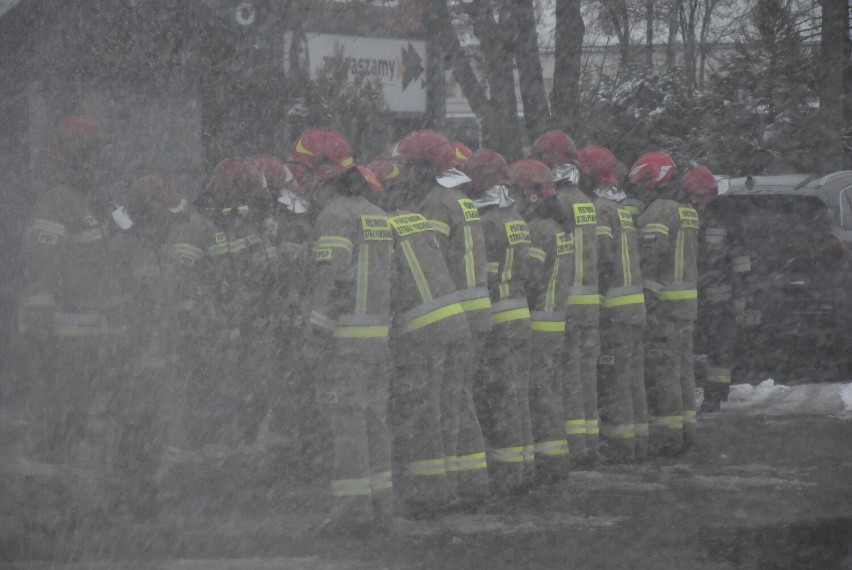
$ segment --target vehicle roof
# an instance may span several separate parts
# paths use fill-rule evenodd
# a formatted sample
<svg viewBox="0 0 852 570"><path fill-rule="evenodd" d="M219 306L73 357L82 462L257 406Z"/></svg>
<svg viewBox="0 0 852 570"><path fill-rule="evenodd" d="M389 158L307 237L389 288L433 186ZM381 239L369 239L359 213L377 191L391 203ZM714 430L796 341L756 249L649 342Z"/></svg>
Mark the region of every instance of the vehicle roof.
<svg viewBox="0 0 852 570"><path fill-rule="evenodd" d="M725 195L787 195L810 196L818 198L827 203L833 202L839 192L852 184L852 171L839 171L822 177L812 174L796 174L769 176L756 176L750 177L755 183L750 189L746 183L749 177L731 178L728 182L728 189Z"/></svg>

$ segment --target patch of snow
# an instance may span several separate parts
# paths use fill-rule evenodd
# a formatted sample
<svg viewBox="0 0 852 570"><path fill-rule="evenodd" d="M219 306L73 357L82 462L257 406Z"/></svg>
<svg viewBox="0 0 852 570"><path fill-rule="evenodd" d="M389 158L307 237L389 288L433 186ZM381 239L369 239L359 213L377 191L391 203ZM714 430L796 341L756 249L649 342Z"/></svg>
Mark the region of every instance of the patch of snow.
<svg viewBox="0 0 852 570"><path fill-rule="evenodd" d="M520 533L533 533L543 531L551 532L557 528L581 527L590 528L610 527L622 521L626 517L608 516L583 516L564 513L549 512L543 515L527 513L496 514L450 515L434 521L414 521L398 518L393 520L392 529L394 534L413 536L433 536L449 532L462 543L464 535L474 535L491 534L504 535Z"/></svg>
<svg viewBox="0 0 852 570"><path fill-rule="evenodd" d="M778 415L783 414L839 414L852 412L852 383L826 383L789 386L776 384L773 379L767 379L756 386L745 384L736 384L731 386L727 402L721 405L722 411L750 414Z"/></svg>
<svg viewBox="0 0 852 570"><path fill-rule="evenodd" d="M793 479L785 479L774 477L748 477L721 475L723 476L698 475L691 479L691 483L708 488L730 491L745 491L762 487L770 487L778 489L785 488L817 487L817 483L804 481Z"/></svg>

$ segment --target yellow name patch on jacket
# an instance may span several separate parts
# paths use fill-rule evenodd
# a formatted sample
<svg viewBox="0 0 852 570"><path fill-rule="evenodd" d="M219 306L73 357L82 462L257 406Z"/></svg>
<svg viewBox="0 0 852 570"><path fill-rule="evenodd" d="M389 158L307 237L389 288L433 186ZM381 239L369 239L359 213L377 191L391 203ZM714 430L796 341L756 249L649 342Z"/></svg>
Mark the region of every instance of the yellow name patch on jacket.
<svg viewBox="0 0 852 570"><path fill-rule="evenodd" d="M575 225L581 225L596 224L596 210L593 204L589 203L579 203L573 205L573 209L575 218Z"/></svg>
<svg viewBox="0 0 852 570"><path fill-rule="evenodd" d="M390 225L400 237L405 237L412 234L434 230L429 221L423 216L419 214L406 214L389 218L388 221Z"/></svg>
<svg viewBox="0 0 852 570"><path fill-rule="evenodd" d="M524 243L530 244L530 233L526 222L522 220L515 220L506 223L505 225L508 241L510 245L514 245Z"/></svg>
<svg viewBox="0 0 852 570"><path fill-rule="evenodd" d="M633 217L630 211L625 208L618 208L617 210L618 212L620 223L623 229L630 230L636 230L634 223Z"/></svg>
<svg viewBox="0 0 852 570"><path fill-rule="evenodd" d="M699 229L699 219L697 211L695 209L688 207L678 208L681 228Z"/></svg>
<svg viewBox="0 0 852 570"><path fill-rule="evenodd" d="M558 232L555 237L556 243L556 256L573 254L574 250L573 234L562 232Z"/></svg>
<svg viewBox="0 0 852 570"><path fill-rule="evenodd" d="M387 217L381 216L372 216L365 215L361 216L363 235L364 240L393 240Z"/></svg>
<svg viewBox="0 0 852 570"><path fill-rule="evenodd" d="M465 222L471 222L480 221L479 213L477 208L472 200L468 199L461 199L457 201L460 205L460 206L463 213Z"/></svg>

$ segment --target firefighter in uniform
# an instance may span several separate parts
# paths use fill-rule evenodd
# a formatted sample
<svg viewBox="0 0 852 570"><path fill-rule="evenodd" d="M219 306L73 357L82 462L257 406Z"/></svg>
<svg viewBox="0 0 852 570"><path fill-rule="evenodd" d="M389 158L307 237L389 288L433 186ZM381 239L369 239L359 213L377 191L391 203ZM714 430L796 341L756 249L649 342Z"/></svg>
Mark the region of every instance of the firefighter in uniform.
<svg viewBox="0 0 852 570"><path fill-rule="evenodd" d="M571 285L573 245L572 236L564 231L565 215L557 199L552 174L544 163L531 159L523 159L513 163L509 169L512 184L523 192L525 198L522 213L527 220L530 232L529 275L526 285L528 301L531 309L531 326L529 402L537 481L552 481L566 477L569 469L569 450L565 432L561 377L565 329L565 312L568 289Z"/></svg>
<svg viewBox="0 0 852 570"><path fill-rule="evenodd" d="M455 463L454 456L445 452L444 443L448 438L457 437L459 402L464 377L458 370L448 369L448 350L457 343L470 345L470 335L463 309L459 302L433 227L425 217L399 207L417 202L423 192L419 184L398 184L400 169L386 161L373 161L370 167L388 187L386 204L392 215L389 219L395 242L395 270L391 293L394 318L391 334L395 373L392 383L394 453L399 470L395 488L404 514L415 517L438 513L456 499L451 477ZM456 418L447 418L442 400L449 393L449 412Z"/></svg>
<svg viewBox="0 0 852 570"><path fill-rule="evenodd" d="M514 208L514 199L510 193L510 182L507 163L501 155L489 149L479 149L464 165L472 181L467 191L480 213L485 236L492 327L480 365L481 378L479 403L483 409L482 418L488 452L488 461L493 493L521 492L533 482L534 474L533 441L529 410L530 341L531 327L525 285L527 279L530 239L528 226Z"/></svg>
<svg viewBox="0 0 852 570"><path fill-rule="evenodd" d="M273 207L262 224L263 236L276 251L279 262L269 292L277 321L272 324L274 342L272 349L276 372L269 385L269 409L261 434L265 455L263 460L270 483L280 478L282 474L298 472L305 475L313 470L308 467L316 461L316 455L309 452L312 437L305 437L310 424L316 420L312 383L306 381L309 373L299 355L301 334L304 326L301 303L309 261L310 213L309 187L304 166L295 164L290 167L272 155L252 156L252 161L263 173L273 200Z"/></svg>
<svg viewBox="0 0 852 570"><path fill-rule="evenodd" d="M641 237L640 255L648 321L645 338L645 374L649 416L649 454L670 456L685 452L692 443L695 423L695 404L693 362L693 334L697 308L697 237L699 226L698 214L693 208L679 201L679 189L673 179L677 168L670 156L662 152L650 152L641 156L632 167L629 180L647 206L637 222Z"/></svg>
<svg viewBox="0 0 852 570"><path fill-rule="evenodd" d="M393 238L387 214L366 200L362 194L370 190L356 166L350 144L340 133L322 129L310 129L297 138L290 160L304 163L312 169L320 184L313 194L321 209L316 220L315 260L307 300L309 326L306 330L305 350L313 365L322 370L317 375L317 402L327 415L333 439L334 463L331 484L333 499L331 517L321 529L347 533L368 531L392 515L393 504L390 438L387 423L390 388L388 372L390 360L389 341L391 272L393 257Z"/></svg>
<svg viewBox="0 0 852 570"><path fill-rule="evenodd" d="M599 146L589 146L579 150L580 188L588 195L593 196L598 218L597 230L599 250L598 267L599 283L602 294L602 304L600 321L601 353L598 365L598 397L601 427L601 456L609 461L628 462L644 455L647 441L647 412L644 389L643 356L639 350L646 318L639 254L638 237L631 212L620 203L626 195L618 188L616 174L617 160L610 150Z"/></svg>
<svg viewBox="0 0 852 570"><path fill-rule="evenodd" d="M177 394L173 393L176 377L177 354L175 348L178 337L176 318L175 274L163 249L175 223L180 223L186 209L186 203L169 179L150 174L134 181L124 201L126 217L125 229L110 242L111 266L114 296L110 308L111 349L108 369L116 389L116 397L111 405L114 417L118 420L117 448L112 473L120 487L115 497L116 507L125 507L138 516L150 516L155 506L158 489L156 480L164 453L167 430L171 418L167 412Z"/></svg>
<svg viewBox="0 0 852 570"><path fill-rule="evenodd" d="M97 164L105 139L98 123L90 117L73 116L63 119L57 126L51 150L54 169L50 188L38 196L26 227L23 242L24 271L19 316L19 331L24 337L33 360L41 363L30 382L30 406L35 412L26 453L19 470L36 496L25 500L35 510L24 514L30 519L51 528L104 506L96 503L97 497L105 497L102 477L107 447L105 422L110 391L103 381L102 356L107 329L105 314L108 292L108 253L102 197L96 185Z"/></svg>
<svg viewBox="0 0 852 570"><path fill-rule="evenodd" d="M391 159L400 163L403 174L413 191L405 195L420 202L403 205L429 219L455 287L459 302L464 310L470 333L469 341L448 345L445 389L442 395L442 411L444 415L444 450L448 458L448 466L455 481L455 492L461 501L478 502L488 494L489 488L485 443L473 398L474 378L491 327L490 312L491 302L488 296L485 243L481 220L476 206L459 188L471 180L456 168L463 163L467 156L462 149L434 131L414 131L398 142Z"/></svg>
<svg viewBox="0 0 852 570"><path fill-rule="evenodd" d="M561 131L551 131L538 138L533 145L531 156L545 163L552 171L556 185L557 197L567 217L566 233L572 233L574 244L574 269L572 285L568 295L568 304L566 316L566 347L562 357L565 364L563 395L566 411L566 432L574 466L589 466L597 462L599 430L597 395L597 365L599 354L599 321L600 301L597 270L597 217L594 205L577 186L579 179L576 147L571 138Z"/></svg>
<svg viewBox="0 0 852 570"><path fill-rule="evenodd" d="M699 211L700 223L698 238L698 314L695 339L697 352L705 357L696 369L697 383L704 388L704 401L701 411L715 411L719 409L720 403L726 401L730 384L737 337L736 306L742 302L737 300L745 292L744 282L745 276L750 270L750 256L742 241L743 232L737 225L737 218L725 201L714 200L718 193L716 179L706 167L694 166L684 176L681 184L691 203Z"/></svg>

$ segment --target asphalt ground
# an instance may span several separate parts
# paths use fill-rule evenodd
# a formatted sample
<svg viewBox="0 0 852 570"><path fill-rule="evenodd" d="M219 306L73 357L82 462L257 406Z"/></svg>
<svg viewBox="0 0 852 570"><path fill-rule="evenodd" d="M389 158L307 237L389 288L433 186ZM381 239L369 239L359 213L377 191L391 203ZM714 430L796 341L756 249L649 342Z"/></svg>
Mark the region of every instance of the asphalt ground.
<svg viewBox="0 0 852 570"><path fill-rule="evenodd" d="M87 568L100 569L236 569L299 568L323 570L354 569L396 569L639 568L672 569L783 568L852 569L852 415L741 415L724 412L700 416L696 445L683 459L659 459L635 466L601 466L591 471L575 471L564 481L535 489L529 495L495 498L473 513L449 515L428 522L394 519L388 532L355 537L318 534L327 500L325 484L288 477L274 482L245 484L235 493L214 497L200 488L197 500L165 505L155 520L143 521L127 516L59 533L21 527L13 511L0 520L0 569Z"/></svg>

